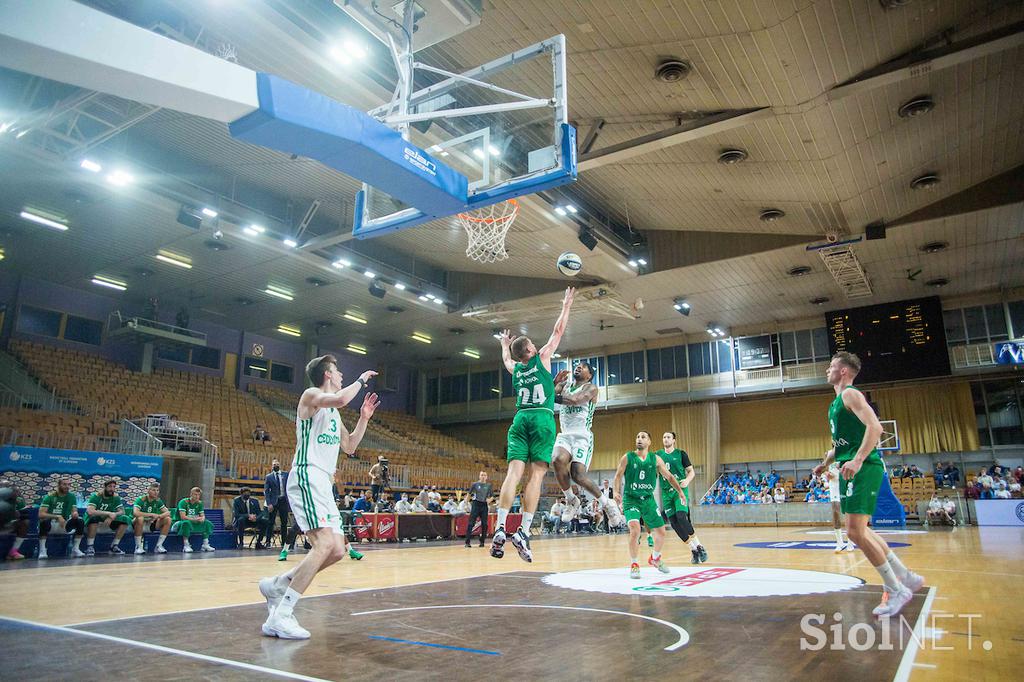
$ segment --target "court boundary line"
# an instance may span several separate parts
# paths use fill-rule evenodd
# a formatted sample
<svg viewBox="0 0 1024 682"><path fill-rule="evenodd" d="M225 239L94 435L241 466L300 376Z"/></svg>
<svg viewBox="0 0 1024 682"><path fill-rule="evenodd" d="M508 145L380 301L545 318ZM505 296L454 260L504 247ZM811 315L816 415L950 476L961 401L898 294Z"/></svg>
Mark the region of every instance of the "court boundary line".
<svg viewBox="0 0 1024 682"><path fill-rule="evenodd" d="M321 678L313 677L235 660L202 654L137 640L133 640L106 634L76 629L66 626L52 625L0 616L0 620L34 628L93 638L157 652L185 657L212 663L280 677L308 682L330 682Z"/></svg>
<svg viewBox="0 0 1024 682"><path fill-rule="evenodd" d="M688 644L690 637L688 631L677 624L650 616L623 611L574 606L535 604L458 604L454 605L436 605L416 607L404 607L356 612L349 614L355 616L412 611L469 608L528 608L584 611L619 615L646 620L666 626L675 631L679 636L677 642L663 649L665 651L674 651Z"/></svg>
<svg viewBox="0 0 1024 682"><path fill-rule="evenodd" d="M917 653L920 648L920 645L916 637L912 636L909 645L904 651L900 664L893 678L893 682L907 682L914 666ZM918 617L913 627L915 632L920 625L923 634L926 619L931 610L937 591L937 586L930 587Z"/></svg>
<svg viewBox="0 0 1024 682"><path fill-rule="evenodd" d="M143 618L150 618L201 612L205 611L246 606L265 605L266 600L195 608L114 618L80 622L54 627L64 627L74 629L84 626L104 624ZM461 580L467 580L485 577L525 577L523 576L509 576L508 574L522 571L510 571L503 573L490 573L426 581L382 587L373 587L357 588L301 597L300 604L307 600L377 590L395 589Z"/></svg>

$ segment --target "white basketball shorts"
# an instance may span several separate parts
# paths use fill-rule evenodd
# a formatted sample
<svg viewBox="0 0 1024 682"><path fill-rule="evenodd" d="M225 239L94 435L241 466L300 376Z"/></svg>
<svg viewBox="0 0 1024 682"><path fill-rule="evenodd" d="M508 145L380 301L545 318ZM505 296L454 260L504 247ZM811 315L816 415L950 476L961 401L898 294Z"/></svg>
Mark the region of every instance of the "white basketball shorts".
<svg viewBox="0 0 1024 682"><path fill-rule="evenodd" d="M593 445L594 439L592 433L559 433L556 438L554 447L563 449L567 451L571 454L573 462L578 462L582 464L585 470L589 470L593 452Z"/></svg>
<svg viewBox="0 0 1024 682"><path fill-rule="evenodd" d="M341 517L332 493L332 476L319 468L308 466L295 466L289 474L286 487L289 503L297 524L304 533L316 528L329 528L337 534L342 534Z"/></svg>

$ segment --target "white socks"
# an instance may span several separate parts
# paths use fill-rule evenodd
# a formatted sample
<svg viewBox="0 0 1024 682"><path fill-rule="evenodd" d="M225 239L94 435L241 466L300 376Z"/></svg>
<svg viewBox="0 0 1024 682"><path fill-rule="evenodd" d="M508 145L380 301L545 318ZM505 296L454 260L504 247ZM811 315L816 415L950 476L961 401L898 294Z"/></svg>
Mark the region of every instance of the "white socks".
<svg viewBox="0 0 1024 682"><path fill-rule="evenodd" d="M903 586L897 577L895 572L888 561L884 561L881 565L875 567L881 576L885 586L890 592L896 592Z"/></svg>
<svg viewBox="0 0 1024 682"><path fill-rule="evenodd" d="M291 569L275 578L275 585L279 588L285 588L289 586L291 581L294 574L298 567Z"/></svg>
<svg viewBox="0 0 1024 682"><path fill-rule="evenodd" d="M689 544L692 550L697 550L701 545L696 535L694 535L689 539Z"/></svg>
<svg viewBox="0 0 1024 682"><path fill-rule="evenodd" d="M24 541L25 538L20 537L16 537L14 540L13 545L13 550L16 551L20 549L20 547Z"/></svg>
<svg viewBox="0 0 1024 682"><path fill-rule="evenodd" d="M899 580L904 580L909 572L909 571L896 555L890 550L886 557L887 562L894 572Z"/></svg>
<svg viewBox="0 0 1024 682"><path fill-rule="evenodd" d="M86 539L87 545L87 547L93 547L95 538L88 538Z"/></svg>
<svg viewBox="0 0 1024 682"><path fill-rule="evenodd" d="M293 610L299 599L301 594L289 587L286 590L284 595L274 611L274 616L286 617L292 615Z"/></svg>
<svg viewBox="0 0 1024 682"><path fill-rule="evenodd" d="M842 546L843 544L842 529L834 529L834 532L836 540L837 546Z"/></svg>
<svg viewBox="0 0 1024 682"><path fill-rule="evenodd" d="M509 513L509 509L499 507L497 511L497 529L504 530L506 520Z"/></svg>
<svg viewBox="0 0 1024 682"><path fill-rule="evenodd" d="M655 562L659 561L661 558L661 553L657 551L653 551L652 553L652 557Z"/></svg>
<svg viewBox="0 0 1024 682"><path fill-rule="evenodd" d="M525 535L529 536L532 524L534 513L530 512L523 512L523 519L522 523L520 527L523 531Z"/></svg>
<svg viewBox="0 0 1024 682"><path fill-rule="evenodd" d="M158 547L162 547L167 537L167 535L160 535L156 546Z"/></svg>

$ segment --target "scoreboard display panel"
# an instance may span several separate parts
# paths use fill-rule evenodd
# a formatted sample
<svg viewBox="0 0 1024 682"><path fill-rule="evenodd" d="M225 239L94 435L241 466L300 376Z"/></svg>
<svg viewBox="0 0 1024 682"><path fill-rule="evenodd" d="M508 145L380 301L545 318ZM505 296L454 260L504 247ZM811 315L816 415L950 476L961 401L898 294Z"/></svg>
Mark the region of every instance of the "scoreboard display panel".
<svg viewBox="0 0 1024 682"><path fill-rule="evenodd" d="M856 353L862 359L863 369L856 380L858 384L947 375L951 373L940 299L935 296L837 311L827 314L826 321L831 352L846 351Z"/></svg>

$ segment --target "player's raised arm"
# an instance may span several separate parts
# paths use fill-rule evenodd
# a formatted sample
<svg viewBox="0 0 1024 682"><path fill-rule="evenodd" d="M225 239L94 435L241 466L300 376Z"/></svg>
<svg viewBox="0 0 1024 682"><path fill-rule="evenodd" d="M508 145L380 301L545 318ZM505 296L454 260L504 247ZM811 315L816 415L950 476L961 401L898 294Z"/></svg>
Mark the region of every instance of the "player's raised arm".
<svg viewBox="0 0 1024 682"><path fill-rule="evenodd" d="M563 300L561 312L555 323L551 336L547 342L538 352L544 365L549 368L552 355L556 352L567 326L570 309L574 300L575 290L573 287L567 287Z"/></svg>
<svg viewBox="0 0 1024 682"><path fill-rule="evenodd" d="M663 479L667 481L675 490L681 499L685 500L686 498L682 487L677 480L663 460L659 456L655 455L655 461L657 470Z"/></svg>
<svg viewBox="0 0 1024 682"><path fill-rule="evenodd" d="M300 407L305 407L309 409L324 408L340 408L344 407L355 398L358 393L366 384L368 380L378 375L377 371L367 370L356 381L335 393L328 392L316 387L307 389L300 400Z"/></svg>
<svg viewBox="0 0 1024 682"><path fill-rule="evenodd" d="M612 488L615 502L621 507L622 505L622 490L623 480L628 460L628 457L625 453L621 458L616 470L612 484Z"/></svg>
<svg viewBox="0 0 1024 682"><path fill-rule="evenodd" d="M510 349L512 338L510 330L506 329L499 334L499 339L502 349L502 361L507 371L511 374L514 372L515 363L511 357L511 353Z"/></svg>
<svg viewBox="0 0 1024 682"><path fill-rule="evenodd" d="M360 412L360 417L350 434L342 423L341 426L341 447L344 452L349 455L354 454L365 433L369 421L375 411L380 404L379 397L375 393L367 395L364 399Z"/></svg>

